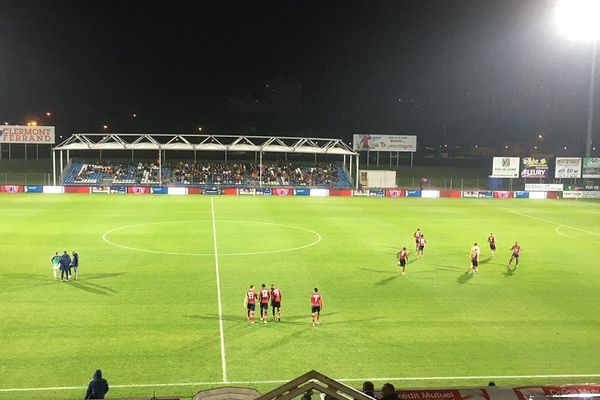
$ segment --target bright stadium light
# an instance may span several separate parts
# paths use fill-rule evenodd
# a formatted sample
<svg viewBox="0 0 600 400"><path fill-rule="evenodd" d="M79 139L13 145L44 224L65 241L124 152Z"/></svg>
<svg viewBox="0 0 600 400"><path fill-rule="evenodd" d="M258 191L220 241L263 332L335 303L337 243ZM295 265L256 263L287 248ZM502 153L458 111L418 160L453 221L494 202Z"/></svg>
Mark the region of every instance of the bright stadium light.
<svg viewBox="0 0 600 400"><path fill-rule="evenodd" d="M592 143L592 130L593 120L594 98L596 54L597 42L600 37L600 1L596 0L557 0L555 11L555 17L558 29L565 36L578 41L588 42L592 42L592 54L590 87L588 105L588 116L587 131L585 145L585 156L590 158Z"/></svg>
<svg viewBox="0 0 600 400"><path fill-rule="evenodd" d="M600 1L596 0L558 0L555 9L555 17L558 28L562 34L575 40L591 42L600 38Z"/></svg>

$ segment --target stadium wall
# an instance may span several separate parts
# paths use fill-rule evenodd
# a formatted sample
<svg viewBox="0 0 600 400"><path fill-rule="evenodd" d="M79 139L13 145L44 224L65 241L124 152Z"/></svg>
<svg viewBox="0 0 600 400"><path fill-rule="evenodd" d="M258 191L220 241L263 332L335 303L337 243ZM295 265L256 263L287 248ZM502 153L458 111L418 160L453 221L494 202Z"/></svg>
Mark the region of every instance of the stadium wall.
<svg viewBox="0 0 600 400"><path fill-rule="evenodd" d="M60 186L0 185L0 193L36 193L59 194L65 193L72 194L125 194L144 195L148 194L157 195L214 195L245 196L295 196L318 197L377 197L400 198L409 197L432 198L466 198L489 199L537 199L600 199L600 191L542 191L538 190L528 191L463 191L441 190L407 190L402 188L357 190L345 189L297 188L282 187L270 188L210 188L186 187L110 186Z"/></svg>

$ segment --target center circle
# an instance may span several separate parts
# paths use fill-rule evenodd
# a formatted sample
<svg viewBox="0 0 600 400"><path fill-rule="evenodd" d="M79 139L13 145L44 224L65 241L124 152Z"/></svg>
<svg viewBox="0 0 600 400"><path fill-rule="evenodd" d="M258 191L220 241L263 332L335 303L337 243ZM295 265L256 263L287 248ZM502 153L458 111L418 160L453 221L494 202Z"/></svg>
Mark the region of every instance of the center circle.
<svg viewBox="0 0 600 400"><path fill-rule="evenodd" d="M321 235L316 231L292 225L257 221L227 220L215 220L216 235L213 233L213 220L190 220L186 221L165 221L135 224L114 228L104 233L101 238L107 243L120 248L135 251L159 254L189 256L214 256L216 251L219 256L235 256L269 254L294 251L317 245L321 240ZM218 243L215 247L215 238Z"/></svg>

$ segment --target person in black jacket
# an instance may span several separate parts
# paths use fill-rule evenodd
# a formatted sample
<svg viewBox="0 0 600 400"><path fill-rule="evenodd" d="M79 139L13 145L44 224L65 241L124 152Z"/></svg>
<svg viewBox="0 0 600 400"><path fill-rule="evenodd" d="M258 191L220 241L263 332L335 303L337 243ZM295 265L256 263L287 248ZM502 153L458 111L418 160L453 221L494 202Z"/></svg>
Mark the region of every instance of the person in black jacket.
<svg viewBox="0 0 600 400"><path fill-rule="evenodd" d="M79 261L79 257L77 252L73 251L72 255L71 266L74 270L75 275L74 278L75 279L79 278L78 277L78 271Z"/></svg>
<svg viewBox="0 0 600 400"><path fill-rule="evenodd" d="M93 375L93 380L89 384L87 389L86 394L84 399L105 399L105 394L109 391L109 387L108 383L106 379L102 378L102 371L98 368Z"/></svg>
<svg viewBox="0 0 600 400"><path fill-rule="evenodd" d="M60 263L61 277L61 281L62 281L66 280L64 278L66 274L66 276L67 282L70 278L70 269L71 259L67 252L65 250L63 254L61 257Z"/></svg>

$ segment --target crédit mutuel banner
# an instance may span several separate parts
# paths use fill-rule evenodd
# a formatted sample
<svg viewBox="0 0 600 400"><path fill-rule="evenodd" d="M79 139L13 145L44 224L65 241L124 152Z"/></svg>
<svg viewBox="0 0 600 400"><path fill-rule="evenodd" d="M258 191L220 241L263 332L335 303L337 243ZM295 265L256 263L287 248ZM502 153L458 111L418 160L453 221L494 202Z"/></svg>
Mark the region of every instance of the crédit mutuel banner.
<svg viewBox="0 0 600 400"><path fill-rule="evenodd" d="M513 178L519 178L520 157L493 157L492 177Z"/></svg>
<svg viewBox="0 0 600 400"><path fill-rule="evenodd" d="M392 135L370 134L353 134L353 148L358 151L367 151L365 150L376 151L403 152L417 152L417 137L413 135Z"/></svg>
<svg viewBox="0 0 600 400"><path fill-rule="evenodd" d="M35 144L55 144L55 126L26 126L4 125L0 125L0 143Z"/></svg>

